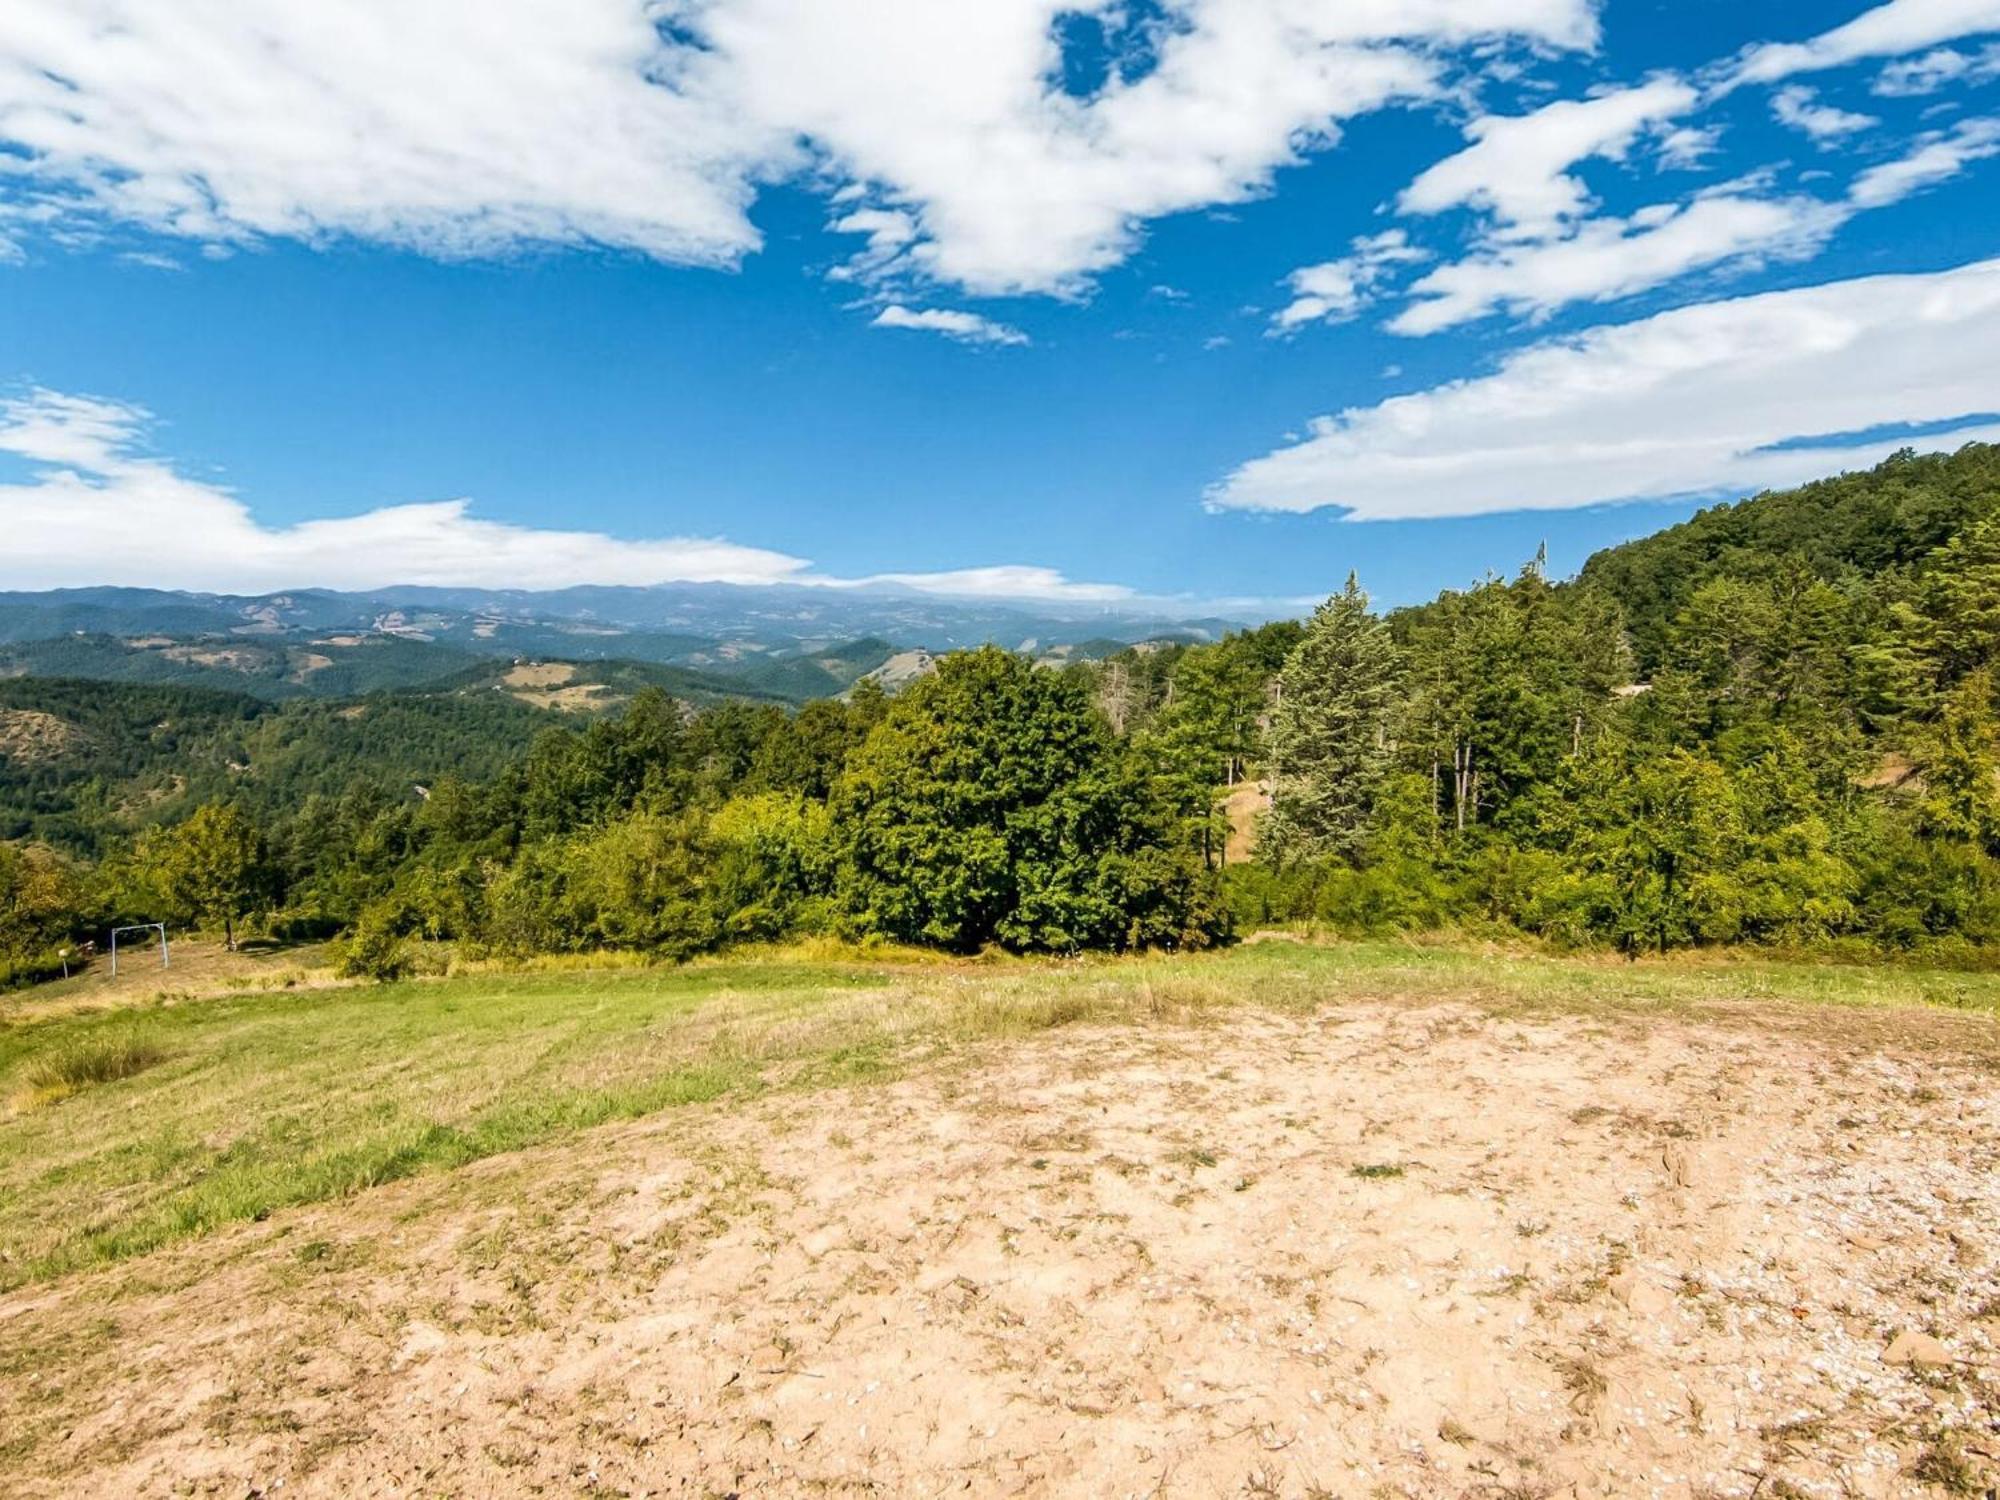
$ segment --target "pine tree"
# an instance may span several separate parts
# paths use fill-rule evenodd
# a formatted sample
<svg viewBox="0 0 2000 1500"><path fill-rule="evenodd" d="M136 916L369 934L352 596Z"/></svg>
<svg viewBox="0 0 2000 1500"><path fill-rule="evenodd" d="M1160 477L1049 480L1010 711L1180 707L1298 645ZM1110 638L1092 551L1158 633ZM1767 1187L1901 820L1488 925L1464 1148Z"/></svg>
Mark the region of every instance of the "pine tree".
<svg viewBox="0 0 2000 1500"><path fill-rule="evenodd" d="M1358 856L1378 791L1388 769L1387 724L1396 678L1396 651L1387 628L1369 612L1369 600L1351 573L1344 590L1318 607L1301 641L1288 657L1279 678L1279 699L1269 732L1274 801L1266 825L1265 848L1276 860Z"/></svg>

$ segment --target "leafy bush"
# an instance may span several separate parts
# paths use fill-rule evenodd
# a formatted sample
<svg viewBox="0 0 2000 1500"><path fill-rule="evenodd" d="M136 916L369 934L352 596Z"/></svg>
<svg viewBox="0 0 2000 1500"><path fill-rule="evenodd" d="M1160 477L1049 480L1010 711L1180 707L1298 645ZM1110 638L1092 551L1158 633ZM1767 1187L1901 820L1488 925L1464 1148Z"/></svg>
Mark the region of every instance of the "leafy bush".
<svg viewBox="0 0 2000 1500"><path fill-rule="evenodd" d="M376 905L365 910L351 933L335 945L335 971L340 977L368 979L384 983L407 977L412 967L412 959L401 928L401 913L390 905Z"/></svg>
<svg viewBox="0 0 2000 1500"><path fill-rule="evenodd" d="M0 993L62 978L66 971L64 958L59 950L46 951L10 958L0 957ZM72 975L82 970L85 961L73 954L67 961L67 972Z"/></svg>

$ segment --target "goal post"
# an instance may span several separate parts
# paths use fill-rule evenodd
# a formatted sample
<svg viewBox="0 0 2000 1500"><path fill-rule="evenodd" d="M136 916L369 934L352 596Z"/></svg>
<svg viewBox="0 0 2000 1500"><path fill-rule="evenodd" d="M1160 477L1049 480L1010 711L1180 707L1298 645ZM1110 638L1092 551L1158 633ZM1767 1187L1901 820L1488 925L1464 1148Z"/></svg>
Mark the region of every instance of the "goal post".
<svg viewBox="0 0 2000 1500"><path fill-rule="evenodd" d="M157 932L161 965L163 969L170 967L170 957L166 926L163 922L119 927L112 929L110 944L110 976L116 977L118 970L119 942L121 935L134 932Z"/></svg>

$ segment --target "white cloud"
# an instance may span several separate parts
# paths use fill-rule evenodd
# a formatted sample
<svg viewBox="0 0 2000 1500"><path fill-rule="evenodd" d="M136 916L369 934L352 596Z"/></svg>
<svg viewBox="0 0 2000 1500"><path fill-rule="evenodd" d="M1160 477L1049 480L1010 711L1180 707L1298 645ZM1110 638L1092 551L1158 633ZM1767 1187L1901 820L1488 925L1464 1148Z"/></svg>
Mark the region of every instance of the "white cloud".
<svg viewBox="0 0 2000 1500"><path fill-rule="evenodd" d="M958 597L1077 603L1132 601L1137 597L1132 589L1120 585L1071 582L1056 570L1044 567L1003 565L928 573L886 573L852 581L853 586L897 585L932 594Z"/></svg>
<svg viewBox="0 0 2000 1500"><path fill-rule="evenodd" d="M1872 167L1858 176L1850 189L1850 201L1860 208L1886 207L1922 189L1954 177L1970 163L2000 154L2000 119L1984 118L1963 121L1951 131L1922 137L1914 150L1901 158Z"/></svg>
<svg viewBox="0 0 2000 1500"><path fill-rule="evenodd" d="M1812 89L1802 85L1789 85L1776 91L1772 99L1773 114L1782 123L1804 133L1820 144L1829 143L1880 123L1876 117L1845 110L1818 102Z"/></svg>
<svg viewBox="0 0 2000 1500"><path fill-rule="evenodd" d="M1507 38L1542 47L1587 47L1596 37L1592 0L1167 0L1152 22L1104 0L566 0L350 0L338 6L263 0L12 0L0 10L0 162L8 192L76 226L123 222L212 243L349 235L445 255L486 254L534 244L601 244L674 261L729 264L759 244L746 211L761 183L810 171L842 207L841 225L871 237L855 274L933 278L980 292L1066 291L1126 256L1148 218L1251 197L1284 165L1334 142L1342 120L1401 99L1435 97L1450 52ZM1093 15L1150 65L1081 99L1062 89L1057 18Z"/></svg>
<svg viewBox="0 0 2000 1500"><path fill-rule="evenodd" d="M1873 92L1884 97L1916 97L1928 95L1953 83L1976 84L2000 77L2000 42L1970 53L1948 48L1935 50L1917 58L1895 62L1885 66L1872 85Z"/></svg>
<svg viewBox="0 0 2000 1500"><path fill-rule="evenodd" d="M1732 82L1761 83L1775 82L1802 72L1820 71L1871 58L1894 57L1962 38L2000 30L2000 0L1889 0L1845 24L1802 43L1771 43L1749 48L1732 74Z"/></svg>
<svg viewBox="0 0 2000 1500"><path fill-rule="evenodd" d="M1898 437L1847 444L1828 437L1896 424L1954 424L1955 431L1921 440L1929 447L2000 438L2000 368L1989 352L2000 339L2000 259L1937 274L1874 277L1692 306L1535 345L1506 357L1495 373L1319 418L1306 439L1243 465L1209 493L1212 507L1297 512L1343 506L1354 520L1457 516L1518 509L1561 509L1624 500L1755 490L1872 462L1912 440Z"/></svg>
<svg viewBox="0 0 2000 1500"><path fill-rule="evenodd" d="M1660 135L1657 147L1658 158L1662 167L1681 170L1690 170L1700 168L1719 146L1721 130L1718 126L1680 126L1665 131Z"/></svg>
<svg viewBox="0 0 2000 1500"><path fill-rule="evenodd" d="M308 586L366 589L402 584L543 589L585 584L647 585L671 581L846 588L887 582L933 594L1094 603L1135 597L1120 585L1070 581L1051 568L1003 566L849 579L820 574L805 559L713 538L630 540L589 532L532 528L479 519L464 499L400 505L285 527L264 526L229 489L188 478L144 448L150 414L125 403L40 390L0 403L0 452L27 461L35 471L24 482L0 482L0 588L36 589L101 583L250 593Z"/></svg>
<svg viewBox="0 0 2000 1500"><path fill-rule="evenodd" d="M1401 193L1397 206L1407 214L1433 215L1461 205L1490 213L1506 234L1536 239L1559 232L1562 225L1586 212L1591 202L1584 184L1568 170L1579 162L1596 157L1620 159L1641 130L1691 110L1699 99L1694 89L1677 79L1659 78L1642 85L1583 100L1561 100L1521 117L1484 116L1471 122L1464 131L1473 144L1427 169Z"/></svg>
<svg viewBox="0 0 2000 1500"><path fill-rule="evenodd" d="M843 215L829 226L834 232L867 235L866 246L833 274L839 279L873 279L893 264L917 237L917 226L912 216L899 210L864 208Z"/></svg>
<svg viewBox="0 0 2000 1500"><path fill-rule="evenodd" d="M1286 280L1294 299L1272 317L1271 334L1283 334L1314 321L1340 321L1355 316L1366 304L1394 265L1419 263L1430 258L1429 253L1411 246L1404 230L1391 230L1353 240L1351 256L1295 270Z"/></svg>
<svg viewBox="0 0 2000 1500"><path fill-rule="evenodd" d="M721 0L702 23L743 93L743 106L752 117L783 120L823 151L836 171L873 186L878 203L914 213L924 231L899 268L918 278L956 283L976 292L1066 291L1127 255L1143 221L1171 212L1238 201L1263 190L1276 169L1335 139L1340 121L1393 101L1435 95L1440 64L1427 50L1510 33L1557 45L1583 45L1595 36L1587 0L1366 0L1329 7L1290 0L1171 0L1159 26L1136 21L1109 4L1038 0L990 0L978 5L939 5L927 0ZM1153 65L1131 82L1116 78L1087 100L1063 92L1053 20L1079 8L1115 28L1138 28Z"/></svg>
<svg viewBox="0 0 2000 1500"><path fill-rule="evenodd" d="M1955 176L1975 161L2000 154L2000 120L1980 118L1919 138L1911 152L1857 174L1844 199L1829 201L1802 194L1772 196L1769 173L1758 173L1702 192L1684 205L1657 204L1622 218L1601 215L1571 226L1563 238L1511 241L1495 235L1469 257L1437 267L1410 285L1410 303L1386 325L1394 332L1417 337L1432 334L1503 311L1537 320L1573 303L1608 301L1642 292L1701 270L1750 270L1774 262L1812 257L1858 212L1885 207Z"/></svg>
<svg viewBox="0 0 2000 1500"><path fill-rule="evenodd" d="M1031 340L1020 330L967 311L943 309L911 309L899 304L893 304L882 309L871 324L876 327L936 332L963 342L1008 345L1027 345Z"/></svg>
<svg viewBox="0 0 2000 1500"><path fill-rule="evenodd" d="M1387 325L1401 335L1428 335L1501 311L1539 318L1573 302L1609 300L1638 293L1697 270L1811 255L1846 220L1846 210L1808 197L1762 198L1727 193L1701 197L1684 206L1655 205L1623 219L1607 216L1584 221L1566 239L1503 245L1433 270L1411 285L1411 303Z"/></svg>
<svg viewBox="0 0 2000 1500"><path fill-rule="evenodd" d="M662 47L651 8L634 0L481 0L480 4L352 0L338 6L210 0L13 0L0 11L0 139L26 155L8 164L14 187L76 218L120 220L202 240L350 235L445 255L482 254L534 243L602 243L674 261L728 263L758 243L745 212L755 174L787 157L786 137L717 108L697 57Z"/></svg>

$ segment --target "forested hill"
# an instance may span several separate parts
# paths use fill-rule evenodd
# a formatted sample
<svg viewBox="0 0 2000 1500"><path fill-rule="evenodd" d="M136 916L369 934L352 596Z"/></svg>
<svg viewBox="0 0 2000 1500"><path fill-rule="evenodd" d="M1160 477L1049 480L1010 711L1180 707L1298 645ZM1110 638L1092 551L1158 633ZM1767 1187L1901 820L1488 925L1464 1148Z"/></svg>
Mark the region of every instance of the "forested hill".
<svg viewBox="0 0 2000 1500"><path fill-rule="evenodd" d="M1799 566L1853 598L1890 595L1907 583L1907 575L1942 560L1933 556L1956 536L2000 511L2000 446L1971 444L1952 454L1898 454L1877 467L1706 509L1680 525L1591 556L1579 576L1583 587L1600 591L1619 605L1641 670L1659 663L1675 618L1703 586L1718 578L1768 582Z"/></svg>
<svg viewBox="0 0 2000 1500"><path fill-rule="evenodd" d="M1279 622L1203 644L1148 642L1101 658L982 649L948 654L891 695L863 671L885 642L815 656L812 669L853 687L797 708L735 700L696 705L655 684L601 664L513 663L482 688L324 704L29 679L0 683L0 957L34 955L119 917L346 933L354 972L397 973L418 937L503 953L620 948L678 955L801 932L1052 951L1209 943L1271 920L1360 933L1456 928L1627 950L1739 943L2000 963L2000 449L1971 446L1709 510L1660 535L1597 555L1571 582L1550 581L1537 562L1382 617L1353 579L1304 622ZM1246 814L1269 798L1248 850Z"/></svg>
<svg viewBox="0 0 2000 1500"><path fill-rule="evenodd" d="M100 856L147 826L176 821L206 802L233 801L273 827L294 816L314 798L398 805L443 776L490 777L523 755L537 734L561 722L561 714L529 706L503 694L429 695L384 694L349 703L296 700L279 705L253 696L196 688L26 677L0 680L0 839L44 842L74 855Z"/></svg>

